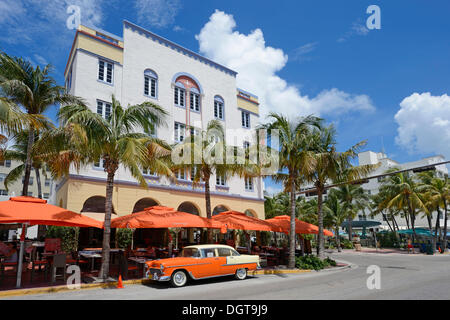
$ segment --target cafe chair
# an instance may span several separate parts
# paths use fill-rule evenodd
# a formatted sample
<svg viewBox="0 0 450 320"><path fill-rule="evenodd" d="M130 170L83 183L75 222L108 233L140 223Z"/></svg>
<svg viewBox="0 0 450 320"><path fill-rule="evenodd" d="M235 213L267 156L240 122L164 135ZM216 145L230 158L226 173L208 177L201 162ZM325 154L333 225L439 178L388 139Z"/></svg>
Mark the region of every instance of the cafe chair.
<svg viewBox="0 0 450 320"><path fill-rule="evenodd" d="M65 282L66 280L66 266L67 268L66 259L66 254L57 254L53 256L53 262L51 268L52 279L52 283L56 282L56 277L58 276L62 276ZM63 274L57 275L57 271L59 269L63 269Z"/></svg>
<svg viewBox="0 0 450 320"><path fill-rule="evenodd" d="M36 272L36 267L38 267L38 271L41 271L43 265L45 279L47 279L47 275L49 267L48 261L45 259L38 259L37 248L38 247L33 247L33 249L31 253L31 269L30 282L33 282L34 274L35 270Z"/></svg>

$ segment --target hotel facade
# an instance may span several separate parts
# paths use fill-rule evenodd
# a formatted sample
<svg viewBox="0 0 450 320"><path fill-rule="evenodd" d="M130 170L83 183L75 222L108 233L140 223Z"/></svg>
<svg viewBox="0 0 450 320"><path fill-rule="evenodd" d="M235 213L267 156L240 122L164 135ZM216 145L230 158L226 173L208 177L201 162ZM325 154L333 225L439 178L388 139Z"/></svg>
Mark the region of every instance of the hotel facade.
<svg viewBox="0 0 450 320"><path fill-rule="evenodd" d="M112 95L124 106L150 101L164 108L169 114L166 119L166 125L158 127L153 134L171 144L181 141L190 134L206 128L209 121L215 119L220 121L225 129L228 143L231 137L235 146L247 147L255 142L252 135L259 119L259 105L257 96L236 87L236 72L180 46L132 23L123 21L123 38L104 31L80 25L77 29L65 71L66 88L69 93L84 98L91 110L106 117L110 114ZM113 196L113 211L119 216L139 211L152 205L162 205L206 217L204 186L193 187L190 172L176 172L177 182L170 182L167 178L143 172L149 188L142 188L125 168L120 167L115 176L115 184ZM99 217L103 214L106 185L106 175L100 160L77 171L71 168L69 176L55 184L53 201L58 205L71 210ZM244 179L237 177L212 176L210 181L211 189L211 207L215 213L227 210L236 210L264 219L264 187L262 178Z"/></svg>

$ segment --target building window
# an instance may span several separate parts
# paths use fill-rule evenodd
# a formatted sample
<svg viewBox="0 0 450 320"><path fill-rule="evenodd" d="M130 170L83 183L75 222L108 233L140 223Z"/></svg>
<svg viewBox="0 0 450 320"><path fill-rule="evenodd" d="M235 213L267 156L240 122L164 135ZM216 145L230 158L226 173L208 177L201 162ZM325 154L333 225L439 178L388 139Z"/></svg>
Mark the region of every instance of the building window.
<svg viewBox="0 0 450 320"><path fill-rule="evenodd" d="M218 96L217 95L214 99L214 116L215 118L220 120L224 120L224 102L222 98Z"/></svg>
<svg viewBox="0 0 450 320"><path fill-rule="evenodd" d="M68 92L71 88L72 82L72 67L71 67L67 77L66 84L66 88Z"/></svg>
<svg viewBox="0 0 450 320"><path fill-rule="evenodd" d="M3 160L5 161L0 161L0 166L10 167L11 165L11 160Z"/></svg>
<svg viewBox="0 0 450 320"><path fill-rule="evenodd" d="M0 182L4 182L5 177L6 179L6 174L0 174Z"/></svg>
<svg viewBox="0 0 450 320"><path fill-rule="evenodd" d="M246 128L250 128L250 113L243 111L242 112L242 127Z"/></svg>
<svg viewBox="0 0 450 320"><path fill-rule="evenodd" d="M192 90L196 89L194 88L192 88L190 94L190 109L197 112L200 112L200 95Z"/></svg>
<svg viewBox="0 0 450 320"><path fill-rule="evenodd" d="M113 83L113 64L109 62L107 62L103 60L99 60L98 80L111 84Z"/></svg>
<svg viewBox="0 0 450 320"><path fill-rule="evenodd" d="M8 191L3 189L0 189L0 195L3 196L8 196Z"/></svg>
<svg viewBox="0 0 450 320"><path fill-rule="evenodd" d="M148 168L144 168L143 170L142 168L142 174L146 176L157 176L156 173L149 169Z"/></svg>
<svg viewBox="0 0 450 320"><path fill-rule="evenodd" d="M181 169L179 171L178 169L175 173L176 178L177 176L177 179L181 180L185 180L185 171Z"/></svg>
<svg viewBox="0 0 450 320"><path fill-rule="evenodd" d="M111 104L103 101L97 100L97 114L101 115L104 119L108 119L110 117L111 113Z"/></svg>
<svg viewBox="0 0 450 320"><path fill-rule="evenodd" d="M47 179L46 177L45 182L45 186L50 186L50 179Z"/></svg>
<svg viewBox="0 0 450 320"><path fill-rule="evenodd" d="M105 160L103 159L99 159L98 161L94 162L94 168L101 169L103 169L105 166Z"/></svg>
<svg viewBox="0 0 450 320"><path fill-rule="evenodd" d="M44 193L43 196L44 199L49 199L49 193Z"/></svg>
<svg viewBox="0 0 450 320"><path fill-rule="evenodd" d="M148 69L144 71L144 95L154 98L158 97L157 96L157 80L158 78L156 74L152 71Z"/></svg>
<svg viewBox="0 0 450 320"><path fill-rule="evenodd" d="M226 176L224 175L216 175L216 185L219 186L225 186L226 184Z"/></svg>
<svg viewBox="0 0 450 320"><path fill-rule="evenodd" d="M253 179L251 178L245 178L245 190L249 191L253 191Z"/></svg>
<svg viewBox="0 0 450 320"><path fill-rule="evenodd" d="M183 141L185 136L185 132L186 126L183 124L175 122L174 129L174 140L177 142L181 142Z"/></svg>
<svg viewBox="0 0 450 320"><path fill-rule="evenodd" d="M174 90L174 103L176 106L185 107L185 90L183 84L177 82L175 87Z"/></svg>
<svg viewBox="0 0 450 320"><path fill-rule="evenodd" d="M199 135L200 133L200 129L196 128L192 126L188 129L190 130L190 135L192 136Z"/></svg>

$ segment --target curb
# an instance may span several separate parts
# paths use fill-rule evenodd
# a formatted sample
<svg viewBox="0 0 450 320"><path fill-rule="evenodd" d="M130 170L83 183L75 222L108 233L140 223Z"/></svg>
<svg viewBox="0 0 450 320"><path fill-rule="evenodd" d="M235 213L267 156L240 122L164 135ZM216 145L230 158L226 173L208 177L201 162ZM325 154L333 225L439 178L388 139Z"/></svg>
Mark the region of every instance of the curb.
<svg viewBox="0 0 450 320"><path fill-rule="evenodd" d="M248 275L257 275L276 274L287 274L302 273L306 273L314 271L312 270L291 269L288 269L284 270L280 269L276 270L272 269L267 269L269 270L259 270L248 272Z"/></svg>
<svg viewBox="0 0 450 320"><path fill-rule="evenodd" d="M65 285L49 287L39 288L15 289L3 291L0 291L0 298L4 297L19 296L40 294L53 293L68 291L81 290L89 289L106 288L116 288L118 283L117 281L113 281L115 282L101 283L81 284L80 288L72 289L69 288ZM137 279L135 280L126 280L122 282L125 285L140 284L144 284L150 280L144 279Z"/></svg>

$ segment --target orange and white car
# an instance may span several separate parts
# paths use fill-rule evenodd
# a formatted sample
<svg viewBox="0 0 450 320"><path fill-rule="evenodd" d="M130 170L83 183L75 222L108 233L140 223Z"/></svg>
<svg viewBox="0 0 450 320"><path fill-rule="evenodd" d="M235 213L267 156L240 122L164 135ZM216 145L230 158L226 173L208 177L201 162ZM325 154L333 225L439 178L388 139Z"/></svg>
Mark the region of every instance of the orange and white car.
<svg viewBox="0 0 450 320"><path fill-rule="evenodd" d="M247 277L247 271L252 270L260 269L260 259L258 255L241 255L232 247L225 245L194 245L183 248L179 256L174 258L162 259L150 261L146 261L147 269L147 274L149 279L159 281L170 281L174 287L181 287L185 285L189 279L200 279L231 275L235 275L235 278L242 280Z"/></svg>

